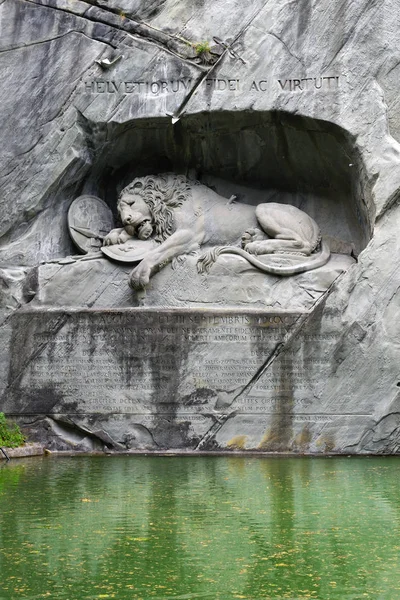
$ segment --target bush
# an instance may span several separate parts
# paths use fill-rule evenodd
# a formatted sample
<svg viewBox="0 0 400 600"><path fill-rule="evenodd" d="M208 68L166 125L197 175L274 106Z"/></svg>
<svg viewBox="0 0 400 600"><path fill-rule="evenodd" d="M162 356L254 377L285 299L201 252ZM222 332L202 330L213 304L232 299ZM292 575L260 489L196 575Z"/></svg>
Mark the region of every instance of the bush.
<svg viewBox="0 0 400 600"><path fill-rule="evenodd" d="M0 412L0 446L11 447L16 447L20 446L24 443L25 439L23 435L20 430L19 426L15 423L8 423L4 414Z"/></svg>

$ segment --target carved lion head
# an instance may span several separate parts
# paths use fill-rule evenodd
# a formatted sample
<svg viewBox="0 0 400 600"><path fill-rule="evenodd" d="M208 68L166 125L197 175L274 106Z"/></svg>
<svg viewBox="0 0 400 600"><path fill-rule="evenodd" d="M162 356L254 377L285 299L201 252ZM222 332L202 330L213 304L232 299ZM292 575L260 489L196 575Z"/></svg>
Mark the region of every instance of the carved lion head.
<svg viewBox="0 0 400 600"><path fill-rule="evenodd" d="M188 180L185 176L168 173L155 176L149 176L136 178L122 190L118 200L118 210L123 224L127 231L132 235L136 234L144 240L152 234L154 226L157 241L163 241L174 232L174 224L173 209L181 206L183 202L191 198L191 188L195 183Z"/></svg>

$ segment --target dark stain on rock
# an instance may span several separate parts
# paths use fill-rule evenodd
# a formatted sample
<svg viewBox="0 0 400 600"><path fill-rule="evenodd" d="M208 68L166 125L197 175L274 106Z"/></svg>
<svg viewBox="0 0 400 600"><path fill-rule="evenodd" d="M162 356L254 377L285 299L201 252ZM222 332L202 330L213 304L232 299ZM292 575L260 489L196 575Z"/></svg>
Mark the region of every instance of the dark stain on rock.
<svg viewBox="0 0 400 600"><path fill-rule="evenodd" d="M310 24L312 12L312 0L298 0L297 11L298 15L297 32L297 39L301 39L306 33Z"/></svg>
<svg viewBox="0 0 400 600"><path fill-rule="evenodd" d="M82 413L82 409L79 407L79 403L76 401L74 401L70 402L62 402L63 412L70 414L77 414Z"/></svg>
<svg viewBox="0 0 400 600"><path fill-rule="evenodd" d="M317 445L322 449L324 453L329 453L335 450L336 444L335 438L334 434L332 432L321 435L317 440Z"/></svg>
<svg viewBox="0 0 400 600"><path fill-rule="evenodd" d="M184 321L186 317L177 311L151 310L140 312L104 311L88 315L86 325L88 329L91 347L90 358L95 365L96 357L101 356L107 371L107 355L114 374L110 374L110 386L102 391L111 405L116 402L113 381L123 389L124 396L149 417L152 421L146 422L146 428L152 437L156 448L174 448L193 447L197 440L193 433L189 420L185 421L184 416L177 418L178 408L183 405L187 406L206 403L213 394L212 390L197 389L183 397L182 404L180 386L183 378L189 373L188 356L196 344L196 321L190 322L190 328ZM126 438L131 447L135 446L136 433L130 430L127 423Z"/></svg>
<svg viewBox="0 0 400 600"><path fill-rule="evenodd" d="M202 450L206 450L208 452L217 452L222 450L226 450L226 448L221 447L221 445L213 438L207 442L207 445L202 448Z"/></svg>
<svg viewBox="0 0 400 600"><path fill-rule="evenodd" d="M1 403L2 409L11 414L25 413L40 414L52 409L62 398L62 394L53 386L51 374L52 356L49 350L58 332L66 322L65 314L40 313L34 315L22 312L12 315L12 333L10 343L10 359L8 377L8 384L4 392ZM31 379L35 363L44 353L48 353L49 359L49 373L43 373L43 383L39 379L36 386L32 385Z"/></svg>
<svg viewBox="0 0 400 600"><path fill-rule="evenodd" d="M190 437L190 422L183 422L177 423L175 419L161 415L155 415L154 420L154 424L151 430L158 447L162 449L176 449L193 448L197 440Z"/></svg>
<svg viewBox="0 0 400 600"><path fill-rule="evenodd" d="M190 351L195 348L197 327L196 321L191 322L189 327L185 326L185 317L176 313L164 313L161 318L160 331L156 339L154 350L148 358L148 365L151 371L152 383L152 401L153 423L152 432L157 445L163 448L190 448L194 446L194 442L190 437L190 421L177 420L177 414L180 404L180 383L190 367L188 359ZM160 367L160 361L164 361L164 372ZM166 333L171 330L171 334Z"/></svg>
<svg viewBox="0 0 400 600"><path fill-rule="evenodd" d="M154 439L154 437L148 428L140 424L136 423L130 423L128 429L128 433L124 434L122 442L126 447L128 449L157 449L158 447Z"/></svg>
<svg viewBox="0 0 400 600"><path fill-rule="evenodd" d="M266 431L258 447L259 450L266 451L273 451L286 452L291 450L291 442L293 435L294 388L292 356L289 345L285 350L280 353L270 365L266 372L262 376L261 381L265 381L272 380L275 384L272 391L271 406L273 411L273 415L271 421L271 425ZM283 339L286 333L294 326L295 320L293 322L285 324L281 324L273 329L273 336ZM256 342L254 347L258 356L265 356L265 348L263 342ZM278 338L276 341L276 349L281 342Z"/></svg>
<svg viewBox="0 0 400 600"><path fill-rule="evenodd" d="M29 270L23 284L22 293L22 298L23 302L27 304L32 301L36 294L38 290L39 284L39 271L38 267L34 267Z"/></svg>
<svg viewBox="0 0 400 600"><path fill-rule="evenodd" d="M56 406L58 405L60 411L64 412L63 400L64 400L63 394L51 386L43 386L43 387L29 391L14 391L13 393L16 407L19 402L22 407L18 412L21 414L32 415L42 415L51 414Z"/></svg>
<svg viewBox="0 0 400 600"><path fill-rule="evenodd" d="M312 438L312 432L309 424L306 424L296 436L295 436L293 444L293 449L301 453L306 453L309 449Z"/></svg>
<svg viewBox="0 0 400 600"><path fill-rule="evenodd" d="M354 352L359 352L359 346L368 332L360 326L358 322L354 322L348 329L343 332L336 346L333 356L333 364L334 368L333 371L335 372L342 362Z"/></svg>
<svg viewBox="0 0 400 600"><path fill-rule="evenodd" d="M207 388L198 388L190 394L183 396L181 400L181 404L187 406L207 404L213 399L218 399L218 394L214 390Z"/></svg>
<svg viewBox="0 0 400 600"><path fill-rule="evenodd" d="M264 450L287 452L292 450L291 443L293 436L294 389L292 354L282 353L272 366L273 377L280 381L276 389L273 406L274 412L272 420L272 427L273 435L267 449L264 445Z"/></svg>

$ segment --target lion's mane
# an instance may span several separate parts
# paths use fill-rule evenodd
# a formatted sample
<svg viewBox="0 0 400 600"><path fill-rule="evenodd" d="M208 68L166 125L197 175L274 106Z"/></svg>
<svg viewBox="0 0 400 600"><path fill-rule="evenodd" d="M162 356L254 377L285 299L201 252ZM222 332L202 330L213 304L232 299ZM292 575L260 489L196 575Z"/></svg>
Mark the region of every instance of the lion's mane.
<svg viewBox="0 0 400 600"><path fill-rule="evenodd" d="M192 198L192 188L195 182L189 180L184 176L171 173L167 173L154 176L148 176L135 178L130 184L123 189L119 197L118 206L119 209L120 200L124 194L132 194L141 196L149 207L153 217L156 236L156 241L161 242L168 238L174 232L175 228L173 209L181 206L186 201Z"/></svg>

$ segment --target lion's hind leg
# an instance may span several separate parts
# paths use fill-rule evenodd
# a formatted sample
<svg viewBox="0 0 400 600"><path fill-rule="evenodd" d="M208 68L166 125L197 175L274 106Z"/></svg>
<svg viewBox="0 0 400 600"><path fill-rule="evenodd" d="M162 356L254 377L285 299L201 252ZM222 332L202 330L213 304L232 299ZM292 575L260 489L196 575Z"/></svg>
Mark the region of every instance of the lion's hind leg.
<svg viewBox="0 0 400 600"><path fill-rule="evenodd" d="M245 250L253 254L266 254L284 252L284 253L293 252L308 255L312 252L315 246L306 236L302 235L302 228L299 222L303 217L307 222L312 220L307 215L295 207L271 203L269 204L261 204L256 207L256 217L262 229L270 238L269 240L262 240L246 245Z"/></svg>

